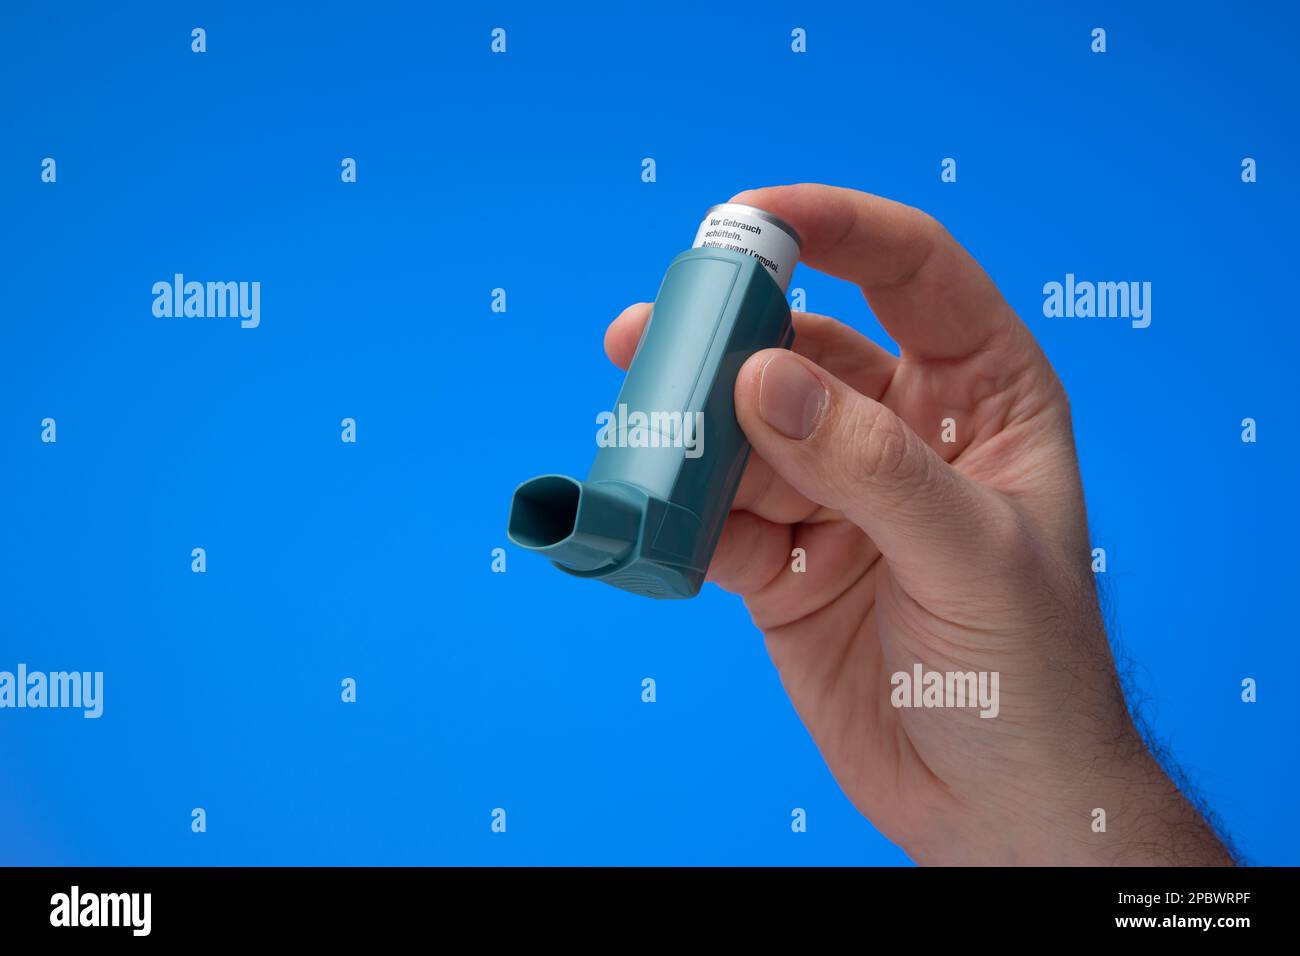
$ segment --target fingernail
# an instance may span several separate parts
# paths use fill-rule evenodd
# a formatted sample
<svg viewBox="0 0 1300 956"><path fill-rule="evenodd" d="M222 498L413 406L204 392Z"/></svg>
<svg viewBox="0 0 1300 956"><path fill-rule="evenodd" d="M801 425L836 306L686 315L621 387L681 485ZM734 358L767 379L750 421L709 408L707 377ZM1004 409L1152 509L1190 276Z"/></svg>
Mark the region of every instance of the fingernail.
<svg viewBox="0 0 1300 956"><path fill-rule="evenodd" d="M817 427L828 400L827 392L820 380L789 352L779 352L770 358L762 371L760 380L759 413L770 426L790 438L800 440L807 438Z"/></svg>

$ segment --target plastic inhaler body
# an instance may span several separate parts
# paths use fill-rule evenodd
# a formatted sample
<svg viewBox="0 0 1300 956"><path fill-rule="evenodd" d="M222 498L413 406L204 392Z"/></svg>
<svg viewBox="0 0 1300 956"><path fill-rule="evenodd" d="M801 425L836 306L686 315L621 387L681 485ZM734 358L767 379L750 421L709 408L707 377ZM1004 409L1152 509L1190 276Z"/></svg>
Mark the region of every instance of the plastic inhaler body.
<svg viewBox="0 0 1300 956"><path fill-rule="evenodd" d="M699 592L751 450L734 412L734 386L740 366L757 350L792 345L793 331L785 290L798 255L799 240L791 227L759 209L727 203L709 210L694 245L671 262L613 411L609 413L596 458L586 480L547 474L522 483L515 491L507 530L513 543L546 555L563 571L655 598L689 598Z"/></svg>

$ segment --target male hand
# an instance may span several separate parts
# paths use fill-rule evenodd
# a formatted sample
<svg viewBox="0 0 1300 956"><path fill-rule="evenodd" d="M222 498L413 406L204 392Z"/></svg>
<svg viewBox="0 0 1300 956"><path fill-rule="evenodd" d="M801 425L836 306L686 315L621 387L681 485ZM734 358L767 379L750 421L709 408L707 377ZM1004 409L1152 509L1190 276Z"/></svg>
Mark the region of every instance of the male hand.
<svg viewBox="0 0 1300 956"><path fill-rule="evenodd" d="M763 350L744 364L734 389L738 420L755 448L709 571L709 579L742 596L797 711L841 787L862 813L918 862L948 864L1231 864L1215 835L1154 760L1128 714L1100 614L1090 562L1089 536L1066 393L1033 337L977 263L934 219L915 209L856 191L808 184L746 191L731 200L768 210L790 222L803 237L802 263L859 284L874 313L902 350L898 358L833 318L797 312L795 351ZM999 712L984 719L978 707L895 708L891 676L919 665L926 671L999 674ZM645 302L624 310L606 332L610 359L626 369L651 310ZM806 571L791 570L796 547L806 553ZM1106 830L1094 833L1094 809L1105 810ZM955 425L955 441L942 441L945 418Z"/></svg>

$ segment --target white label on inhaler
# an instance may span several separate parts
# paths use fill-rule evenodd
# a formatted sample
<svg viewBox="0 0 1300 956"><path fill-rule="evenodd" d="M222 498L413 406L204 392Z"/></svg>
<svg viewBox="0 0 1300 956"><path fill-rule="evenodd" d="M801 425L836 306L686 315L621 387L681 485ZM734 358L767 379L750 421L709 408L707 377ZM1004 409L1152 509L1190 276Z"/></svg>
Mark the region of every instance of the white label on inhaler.
<svg viewBox="0 0 1300 956"><path fill-rule="evenodd" d="M700 226L692 248L717 248L740 252L754 257L769 271L783 293L787 290L791 275L798 258L800 247L793 235L763 215L762 211L744 205L727 203L711 208Z"/></svg>

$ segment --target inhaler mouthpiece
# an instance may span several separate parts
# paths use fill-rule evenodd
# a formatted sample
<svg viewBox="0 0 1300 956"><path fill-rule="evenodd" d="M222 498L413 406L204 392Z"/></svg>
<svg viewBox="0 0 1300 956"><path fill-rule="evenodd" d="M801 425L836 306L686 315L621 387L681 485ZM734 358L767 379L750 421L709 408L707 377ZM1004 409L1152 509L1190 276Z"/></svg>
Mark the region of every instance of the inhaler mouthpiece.
<svg viewBox="0 0 1300 956"><path fill-rule="evenodd" d="M755 257L772 276L783 293L787 291L791 275L800 253L801 241L795 229L777 216L755 207L736 203L722 203L709 209L697 232L692 248L714 248L730 250Z"/></svg>

